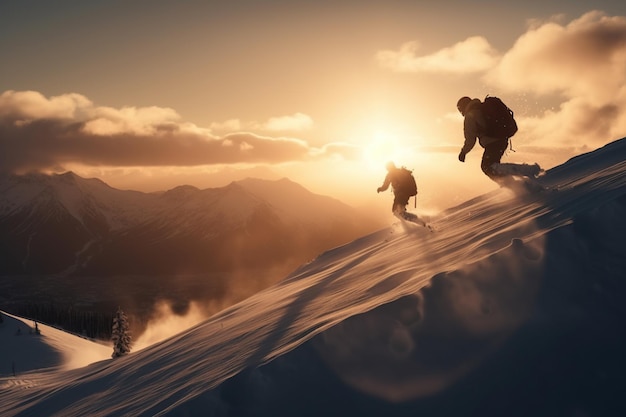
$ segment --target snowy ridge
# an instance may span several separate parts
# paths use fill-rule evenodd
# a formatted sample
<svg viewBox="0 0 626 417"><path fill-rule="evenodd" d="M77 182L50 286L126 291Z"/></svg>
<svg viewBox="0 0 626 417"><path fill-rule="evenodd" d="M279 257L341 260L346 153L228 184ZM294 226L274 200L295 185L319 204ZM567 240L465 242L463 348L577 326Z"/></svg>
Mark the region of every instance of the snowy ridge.
<svg viewBox="0 0 626 417"><path fill-rule="evenodd" d="M276 182L282 186L280 188L273 186L269 182L257 179L249 178L236 183L249 192L268 202L282 213L288 222L306 221L315 224L321 224L329 218L335 217L341 219L344 204L326 196L317 195L313 194L300 185L284 178ZM320 211L319 207L323 205L328 206L328 210Z"/></svg>
<svg viewBox="0 0 626 417"><path fill-rule="evenodd" d="M30 389L4 389L0 395L7 416L47 415L62 416L166 416L413 415L490 415L623 415L623 350L626 346L623 301L626 289L623 279L626 266L626 138L551 170L541 180L546 184L559 184L558 191L532 194L502 189L474 199L431 219L437 233L399 223L320 255L278 284L227 309L179 335L118 360L95 363L83 369L44 377L29 373Z"/></svg>
<svg viewBox="0 0 626 417"><path fill-rule="evenodd" d="M84 179L71 172L61 174L46 175L34 173L22 176L11 176L0 178L0 215L5 215L25 207L36 205L40 201L44 202L54 199L64 206L73 217L82 222L85 214L85 210L97 210L106 217L108 225L111 230L116 230L135 224L143 219L146 212L156 199L149 194L133 191L116 190L97 179Z"/></svg>
<svg viewBox="0 0 626 417"><path fill-rule="evenodd" d="M73 217L82 222L87 209L104 216L111 231L116 231L148 222L164 213L171 213L178 218L178 208L194 215L201 211L204 216L213 214L212 209L224 220L243 223L259 204L266 202L282 211L289 222L307 220L324 220L327 216L327 209L320 211L319 207L326 205L333 211L347 211L349 207L329 197L314 195L302 187L286 179L279 181L271 181L252 179L236 182L221 188L200 190L192 186L180 186L161 194L115 189L97 179L84 179L71 172L61 174L54 174L50 176L42 174L30 174L22 176L10 176L0 178L0 217L25 207L54 199L64 206ZM314 204L310 204L311 197L319 200Z"/></svg>
<svg viewBox="0 0 626 417"><path fill-rule="evenodd" d="M36 323L40 334L35 334L35 323L3 312L3 321L0 325L0 336L2 343L0 354L5 358L0 365L0 375L22 374L33 371L68 370L84 367L92 363L111 358L112 348L66 332L41 323ZM0 381L0 389L7 389L9 385L23 386L19 379L5 379Z"/></svg>

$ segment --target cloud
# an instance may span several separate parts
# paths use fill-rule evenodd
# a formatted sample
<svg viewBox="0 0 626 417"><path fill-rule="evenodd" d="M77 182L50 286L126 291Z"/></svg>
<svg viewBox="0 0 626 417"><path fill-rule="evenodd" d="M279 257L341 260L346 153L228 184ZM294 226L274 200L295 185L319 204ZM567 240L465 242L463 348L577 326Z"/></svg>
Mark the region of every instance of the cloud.
<svg viewBox="0 0 626 417"><path fill-rule="evenodd" d="M487 80L507 88L518 90L529 90L540 93L564 93L571 97L584 96L598 103L603 103L614 97L616 88L620 89L626 80L626 16L609 17L599 12L590 12L564 26L553 22L548 22L531 29L519 38L511 50L506 53L497 67L487 74Z"/></svg>
<svg viewBox="0 0 626 417"><path fill-rule="evenodd" d="M602 106L594 106L583 98L575 98L564 102L557 111L551 110L547 111L539 117L528 117L521 119L521 125L520 130L526 142L540 147L535 150L540 153L564 153L567 157L593 149L610 141L624 136L624 129L626 125L620 109L624 105L609 104ZM554 148L567 148L561 150Z"/></svg>
<svg viewBox="0 0 626 417"><path fill-rule="evenodd" d="M69 163L80 163L92 166L128 167L137 166L195 166L215 164L252 163L278 163L297 160L306 160L314 154L320 155L320 150L311 147L302 139L269 137L246 132L233 133L220 137L213 136L209 130L190 123L183 122L177 112L169 108L151 107L126 107L119 109L108 107L98 107L85 97L78 94L70 94L47 98L35 91L7 91L0 95L0 171L8 172L55 169ZM299 122L291 126L304 126L309 119L304 115L297 114L292 118L278 118L276 124L287 126L287 121Z"/></svg>
<svg viewBox="0 0 626 417"><path fill-rule="evenodd" d="M47 98L40 93L35 91L14 91L10 90L0 94L0 118L11 118L17 120L27 120L53 118L58 119L73 119L79 117L83 110L94 106L87 98L79 94L68 94Z"/></svg>
<svg viewBox="0 0 626 417"><path fill-rule="evenodd" d="M493 66L498 61L498 53L485 38L478 36L469 38L450 47L444 48L430 55L418 56L416 53L419 48L418 42L414 41L408 42L402 45L399 50L384 50L376 53L376 58L381 66L400 72L433 72L466 73L481 72Z"/></svg>
<svg viewBox="0 0 626 417"><path fill-rule="evenodd" d="M362 147L353 144L341 142L332 142L334 143L329 143L320 148L315 154L320 156L331 157L337 157L344 160L360 160L362 155L363 149Z"/></svg>
<svg viewBox="0 0 626 417"><path fill-rule="evenodd" d="M307 130L313 128L313 119L309 116L299 112L292 115L273 117L263 123L255 122L249 122L245 123L238 119L230 119L223 122L217 122L210 125L211 129L215 131L232 132L247 129L280 132L284 132L289 131L294 132Z"/></svg>
<svg viewBox="0 0 626 417"><path fill-rule="evenodd" d="M551 20L542 24L535 22L504 56L499 64L485 75L486 81L510 92L521 92L542 95L558 94L564 98L557 112L549 111L539 117L527 118L519 130L526 131L528 137L535 140L543 140L547 137L561 144L570 143L574 140L599 144L622 137L626 128L626 33L626 16L611 17L594 10L564 25Z"/></svg>
<svg viewBox="0 0 626 417"><path fill-rule="evenodd" d="M217 122L211 123L210 128L211 130L220 131L230 131L230 132L242 130L242 122L238 119L230 119L223 122Z"/></svg>
<svg viewBox="0 0 626 417"><path fill-rule="evenodd" d="M142 108L130 107L124 107L121 109L116 109L109 107L99 107L92 110L92 118L84 123L83 129L85 132L97 135L112 135L128 133L141 134L156 134L161 130L166 130L169 125L174 130L178 129L185 130L191 126L187 125L183 129L179 124L180 116L173 109L156 107L155 106Z"/></svg>
<svg viewBox="0 0 626 417"><path fill-rule="evenodd" d="M288 116L276 117L270 118L262 127L267 130L274 131L300 131L310 129L313 125L313 121L311 117L302 113L297 113Z"/></svg>

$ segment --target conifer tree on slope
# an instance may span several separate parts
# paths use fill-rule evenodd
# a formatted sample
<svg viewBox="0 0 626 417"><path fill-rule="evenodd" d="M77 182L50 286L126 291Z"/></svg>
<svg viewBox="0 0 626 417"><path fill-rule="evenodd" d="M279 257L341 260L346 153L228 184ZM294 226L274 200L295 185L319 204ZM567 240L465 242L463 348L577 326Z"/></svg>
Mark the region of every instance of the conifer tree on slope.
<svg viewBox="0 0 626 417"><path fill-rule="evenodd" d="M130 352L132 346L131 335L129 329L129 325L127 317L121 308L119 307L113 319L112 335L113 347L112 357L114 358L123 356Z"/></svg>

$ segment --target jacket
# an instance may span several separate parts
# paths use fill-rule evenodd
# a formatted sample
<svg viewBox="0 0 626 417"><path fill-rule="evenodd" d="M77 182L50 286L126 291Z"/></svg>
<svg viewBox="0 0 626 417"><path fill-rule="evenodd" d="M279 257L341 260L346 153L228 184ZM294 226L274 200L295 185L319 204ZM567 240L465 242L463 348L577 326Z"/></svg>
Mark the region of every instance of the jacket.
<svg viewBox="0 0 626 417"><path fill-rule="evenodd" d="M387 174L382 185L378 189L379 192L386 191L391 184L394 194L397 193L403 192L402 187L401 179L399 173L400 170L397 168L392 168Z"/></svg>
<svg viewBox="0 0 626 417"><path fill-rule="evenodd" d="M477 138L478 139L480 146L484 148L493 143L503 140L507 140L507 138L500 138L490 137L482 134L486 126L486 123L480 107L481 101L475 98L467 105L464 116L464 137L465 139L462 151L467 154L474 146Z"/></svg>

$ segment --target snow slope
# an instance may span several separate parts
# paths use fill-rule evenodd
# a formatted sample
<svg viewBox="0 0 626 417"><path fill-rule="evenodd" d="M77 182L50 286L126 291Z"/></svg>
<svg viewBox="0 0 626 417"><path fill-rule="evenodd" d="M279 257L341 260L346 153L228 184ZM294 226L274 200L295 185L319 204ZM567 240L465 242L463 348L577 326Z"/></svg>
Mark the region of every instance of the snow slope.
<svg viewBox="0 0 626 417"><path fill-rule="evenodd" d="M501 188L450 209L431 219L436 232L402 222L324 253L276 285L171 338L120 359L97 362L80 369L1 377L3 416L320 416L412 416L609 416L626 415L623 396L625 388L626 310L623 303L626 289L626 137L547 172L541 181L559 190L536 193ZM28 379L28 389L19 382Z"/></svg>
<svg viewBox="0 0 626 417"><path fill-rule="evenodd" d="M3 321L0 325L0 359L0 378L15 374L17 376L37 370L56 371L70 370L83 367L97 361L111 358L113 350L112 346L106 346L41 323L37 323L2 312ZM5 379L0 382L0 386L4 386L9 380ZM14 377L13 382L20 379Z"/></svg>

